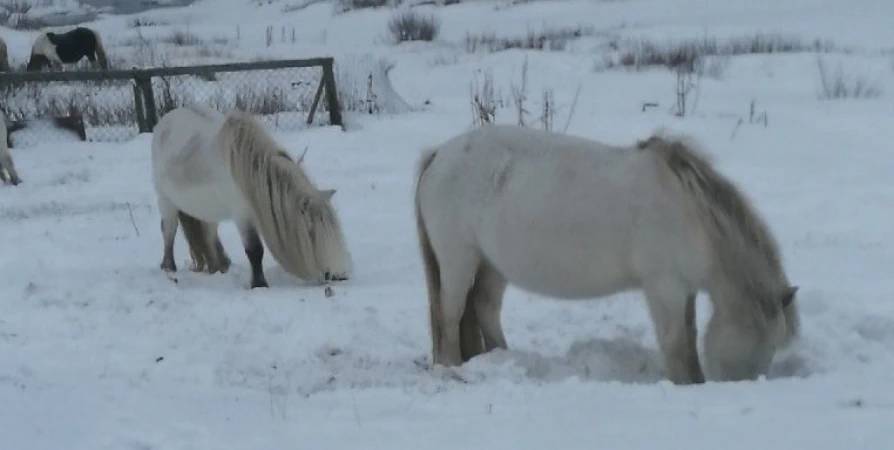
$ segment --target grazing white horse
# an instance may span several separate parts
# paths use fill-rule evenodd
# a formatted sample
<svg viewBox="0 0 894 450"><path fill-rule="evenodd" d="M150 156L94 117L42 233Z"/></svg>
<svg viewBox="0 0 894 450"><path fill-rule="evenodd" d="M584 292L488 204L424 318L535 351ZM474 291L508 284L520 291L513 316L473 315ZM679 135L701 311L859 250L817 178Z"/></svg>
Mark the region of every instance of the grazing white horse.
<svg viewBox="0 0 894 450"><path fill-rule="evenodd" d="M415 212L429 299L433 364L458 365L483 352L508 347L500 321L503 294L508 283L538 294L566 299L601 297L629 289L643 289L669 379L678 385L705 382L696 347L695 303L697 291L706 290L714 308L705 336L706 372L719 380L753 379L767 371L776 350L788 344L797 334L799 322L795 299L796 286L789 285L774 237L744 195L687 140L656 135L630 146L611 146L582 138L517 127L493 125L462 134L422 153L416 175Z"/></svg>
<svg viewBox="0 0 894 450"><path fill-rule="evenodd" d="M5 184L19 185L22 181L18 176L12 156L8 147L8 141L7 137L8 133L5 114L0 109L0 180Z"/></svg>
<svg viewBox="0 0 894 450"><path fill-rule="evenodd" d="M314 185L301 167L301 160L295 162L254 117L242 112L224 114L212 109L190 106L175 109L163 116L153 131L152 142L153 183L157 194L164 245L161 269L170 272L177 271L172 248L179 223L183 226L193 260L192 271L227 272L230 261L218 237L217 228L219 222L232 219L239 230L252 273L251 287L268 287L261 264L264 251L261 237L279 264L290 273L314 284L347 279L352 265L338 218L330 202L336 189L320 190Z"/></svg>

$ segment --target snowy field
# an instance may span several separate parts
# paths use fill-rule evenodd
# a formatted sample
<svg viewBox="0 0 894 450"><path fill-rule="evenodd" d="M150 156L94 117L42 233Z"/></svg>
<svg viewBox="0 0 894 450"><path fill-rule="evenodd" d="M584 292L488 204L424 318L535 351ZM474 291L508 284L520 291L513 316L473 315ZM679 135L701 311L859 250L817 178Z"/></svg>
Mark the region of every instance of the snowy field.
<svg viewBox="0 0 894 450"><path fill-rule="evenodd" d="M221 225L222 238L235 264L228 274L211 276L184 271L189 252L180 233L174 253L181 270L171 279L160 271L162 243L150 172L148 134L123 143L81 143L62 138L11 149L24 184L0 187L0 450L224 449L728 449L888 449L894 441L894 153L889 134L894 114L894 4L887 0L722 0L543 1L517 5L483 0L444 7L422 6L413 9L437 14L443 24L437 41L395 45L386 41L390 8L333 14L328 2L284 13L285 1L203 0L191 6L143 13L168 24L156 33L185 26L201 36L242 36L231 43L232 58L317 56L389 58L394 89L415 111L400 114L348 115L348 132L327 126L274 134L295 157L309 147L305 161L310 176L323 188L337 188L335 200L354 260L354 278L335 285L332 297L289 276L265 254L269 289L248 290L249 267L233 224ZM567 132L617 144L632 143L660 126L691 134L704 144L719 166L754 200L780 241L790 279L798 286L803 328L801 341L777 357L766 380L681 387L665 382L654 333L639 291L588 302L560 302L509 289L502 318L511 350L479 356L455 372L430 368L427 302L412 213L413 170L420 150L472 127L470 84L490 73L499 100L498 122L516 121L511 88L519 85L526 57L530 126L537 127L544 89L554 90L556 128ZM762 32L833 43L835 51L743 55L715 60L713 75L701 77L684 118L673 114L677 76L667 69L600 69L614 57L611 42L736 37ZM523 36L528 30L579 25L597 30L557 51L518 50L466 52L465 35ZM875 89L869 98L822 99L818 55L834 77L840 67L846 84L863 80ZM129 40L131 16L109 16L92 24L112 42ZM25 59L35 32L1 29L13 58ZM265 27L296 27L296 40L265 44ZM699 297L699 323L703 327L711 311L706 297Z"/></svg>

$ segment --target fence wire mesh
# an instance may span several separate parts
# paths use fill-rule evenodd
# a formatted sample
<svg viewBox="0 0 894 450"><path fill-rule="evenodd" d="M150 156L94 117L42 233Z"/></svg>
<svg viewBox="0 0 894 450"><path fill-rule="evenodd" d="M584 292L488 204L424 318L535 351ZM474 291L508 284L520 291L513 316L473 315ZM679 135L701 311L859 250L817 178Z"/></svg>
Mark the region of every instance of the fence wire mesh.
<svg viewBox="0 0 894 450"><path fill-rule="evenodd" d="M0 107L6 115L9 126L9 142L13 147L29 146L49 141L75 139L99 142L128 141L149 125L140 126L153 116L157 119L176 107L196 104L211 107L223 112L236 109L251 113L274 128L284 130L306 127L311 111L315 109L311 125L330 124L329 109L322 83L324 72L322 66L306 67L264 68L236 71L204 70L189 74L163 75L149 77L154 102L148 102L136 79L118 79L55 81L32 80L24 81L5 81L0 84ZM154 113L150 110L154 103Z"/></svg>

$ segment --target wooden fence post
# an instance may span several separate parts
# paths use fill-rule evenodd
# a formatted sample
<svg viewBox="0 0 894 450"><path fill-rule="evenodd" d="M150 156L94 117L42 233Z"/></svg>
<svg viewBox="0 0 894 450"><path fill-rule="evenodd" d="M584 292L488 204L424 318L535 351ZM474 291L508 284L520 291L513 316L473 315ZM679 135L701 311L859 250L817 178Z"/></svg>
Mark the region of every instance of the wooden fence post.
<svg viewBox="0 0 894 450"><path fill-rule="evenodd" d="M148 126L146 123L146 118L143 99L140 87L138 85L134 79L133 89L135 112L139 133L145 133L149 132Z"/></svg>
<svg viewBox="0 0 894 450"><path fill-rule="evenodd" d="M330 116L330 124L343 127L342 116L340 109L334 74L334 58L328 58L322 63L323 75L323 80L325 83L325 91L328 109Z"/></svg>
<svg viewBox="0 0 894 450"><path fill-rule="evenodd" d="M307 125L311 125L315 116L316 111L318 107L326 84L325 79L321 77L319 84L311 105L306 122Z"/></svg>
<svg viewBox="0 0 894 450"><path fill-rule="evenodd" d="M152 132L158 121L156 105L151 81L151 77L141 76L138 75L135 79L138 86L141 92L145 111L145 121L148 132Z"/></svg>

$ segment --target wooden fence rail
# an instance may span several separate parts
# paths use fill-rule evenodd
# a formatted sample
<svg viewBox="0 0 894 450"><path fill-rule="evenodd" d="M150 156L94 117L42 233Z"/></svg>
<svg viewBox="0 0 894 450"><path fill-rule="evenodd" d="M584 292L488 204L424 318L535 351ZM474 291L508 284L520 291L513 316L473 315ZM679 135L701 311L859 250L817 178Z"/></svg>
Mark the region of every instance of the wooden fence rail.
<svg viewBox="0 0 894 450"><path fill-rule="evenodd" d="M296 68L306 68L321 67L322 74L306 119L307 125L312 123L317 109L324 95L331 125L343 126L334 73L334 60L331 56L307 59L282 60L190 66L162 67L140 69L96 71L36 72L14 72L0 73L0 90L4 91L12 87L33 83L64 82L88 82L116 80L121 81L130 80L133 86L134 106L134 119L141 133L152 131L159 120L158 108L152 82L152 78L191 75L208 80L216 80L216 74L225 73ZM13 122L8 125L10 130L21 129L25 124ZM77 132L83 137L84 131Z"/></svg>

